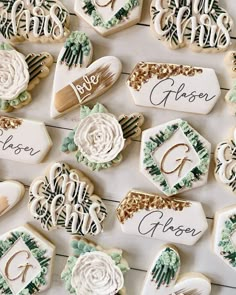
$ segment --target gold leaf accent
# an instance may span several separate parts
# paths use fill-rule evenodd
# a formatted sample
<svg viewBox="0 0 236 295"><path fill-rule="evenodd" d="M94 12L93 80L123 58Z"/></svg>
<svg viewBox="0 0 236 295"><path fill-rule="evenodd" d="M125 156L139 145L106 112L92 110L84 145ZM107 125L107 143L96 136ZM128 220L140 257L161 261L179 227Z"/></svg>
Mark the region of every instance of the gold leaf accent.
<svg viewBox="0 0 236 295"><path fill-rule="evenodd" d="M157 195L134 191L130 191L127 195L119 205L116 211L118 219L122 224L128 219L133 217L135 213L141 210L164 209L168 209L176 211L182 211L186 208L191 207L191 203L187 201L180 199L174 199L170 197L161 196Z"/></svg>
<svg viewBox="0 0 236 295"><path fill-rule="evenodd" d="M139 62L136 66L129 77L127 81L128 85L137 91L138 91L142 88L143 84L147 83L150 79L156 76L159 80L165 79L170 77L173 76L183 75L185 76L192 77L203 72L203 70L199 68L195 68L191 66L178 65L172 64L164 64Z"/></svg>
<svg viewBox="0 0 236 295"><path fill-rule="evenodd" d="M15 129L19 127L22 123L22 119L11 117L4 116L0 116L0 128L5 129L3 130Z"/></svg>

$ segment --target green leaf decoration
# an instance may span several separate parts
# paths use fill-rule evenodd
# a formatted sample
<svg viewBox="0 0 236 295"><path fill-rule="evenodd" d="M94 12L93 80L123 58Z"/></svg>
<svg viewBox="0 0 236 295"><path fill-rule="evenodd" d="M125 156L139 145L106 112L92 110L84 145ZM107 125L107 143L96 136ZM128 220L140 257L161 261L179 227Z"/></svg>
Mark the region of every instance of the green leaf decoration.
<svg viewBox="0 0 236 295"><path fill-rule="evenodd" d="M152 277L152 282L153 280L156 284L157 289L161 287L161 285L168 287L171 281L176 279L180 268L180 258L177 252L174 249L167 247L161 254L156 262L154 267L151 273Z"/></svg>
<svg viewBox="0 0 236 295"><path fill-rule="evenodd" d="M218 246L222 249L221 254L226 260L228 260L232 267L236 268L236 247L231 238L232 234L236 231L236 215L232 215L225 221L224 226L221 233L221 239Z"/></svg>
<svg viewBox="0 0 236 295"><path fill-rule="evenodd" d="M0 50L14 50L14 49L10 44L6 43L5 44L4 42L0 44Z"/></svg>
<svg viewBox="0 0 236 295"><path fill-rule="evenodd" d="M65 51L61 59L62 64L63 63L65 62L69 69L73 66L77 66L78 64L81 66L83 65L83 61L84 57L89 55L91 51L91 43L87 35L84 33L77 31L73 31L75 32L72 32L68 39L66 41L64 47L65 47Z"/></svg>
<svg viewBox="0 0 236 295"><path fill-rule="evenodd" d="M120 116L119 121L120 124L122 129L124 138L127 139L131 139L137 137L141 132L140 126L142 126L144 119L142 115L138 113L139 114L124 115Z"/></svg>

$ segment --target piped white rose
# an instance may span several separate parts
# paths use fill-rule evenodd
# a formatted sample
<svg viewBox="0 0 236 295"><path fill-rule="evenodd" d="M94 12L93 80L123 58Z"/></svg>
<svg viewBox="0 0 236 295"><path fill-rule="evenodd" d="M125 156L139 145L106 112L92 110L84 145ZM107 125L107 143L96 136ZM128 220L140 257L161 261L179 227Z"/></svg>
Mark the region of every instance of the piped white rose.
<svg viewBox="0 0 236 295"><path fill-rule="evenodd" d="M83 239L74 238L72 242L73 254L75 256L70 256L64 269L61 276L67 290L73 295L126 295L126 291L124 287L124 275L129 269L128 263L122 256L122 250L118 249L112 249L104 250L101 246L93 244L93 243Z"/></svg>
<svg viewBox="0 0 236 295"><path fill-rule="evenodd" d="M39 54L31 53L25 56L14 49L13 47L6 43L2 43L0 46L0 61L1 59L0 68L0 111L9 112L13 111L14 109L18 109L27 104L31 102L31 96L30 92L39 82L43 78L47 76L49 72L49 68L52 64L53 60L52 56L48 53L44 52Z"/></svg>
<svg viewBox="0 0 236 295"><path fill-rule="evenodd" d="M122 157L121 152L131 140L139 136L141 132L141 128L140 128L144 121L143 117L140 113L136 113L129 115L121 115L118 120L114 115L109 113L107 109L101 104L96 104L92 110L85 106L82 106L80 112L80 121L75 129L64 140L61 149L64 152L72 152L77 151L76 158L78 162L82 162L93 170L99 170L108 168L115 164L121 163Z"/></svg>

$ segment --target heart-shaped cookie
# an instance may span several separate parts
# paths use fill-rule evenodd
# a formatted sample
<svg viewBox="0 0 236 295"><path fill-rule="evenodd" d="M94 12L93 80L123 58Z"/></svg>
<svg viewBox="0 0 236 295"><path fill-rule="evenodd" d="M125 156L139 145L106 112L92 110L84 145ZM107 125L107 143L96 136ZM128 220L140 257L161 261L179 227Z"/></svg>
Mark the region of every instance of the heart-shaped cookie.
<svg viewBox="0 0 236 295"><path fill-rule="evenodd" d="M23 185L20 183L16 181L13 181L9 180L11 181L6 181L0 182L0 216L4 215L7 212L11 209L21 200L25 193L25 189Z"/></svg>
<svg viewBox="0 0 236 295"><path fill-rule="evenodd" d="M67 40L64 47L61 51L58 58L53 88L53 96L51 106L51 117L56 118L76 108L101 95L109 89L117 80L121 74L122 66L118 58L111 56L107 56L99 59L94 62L88 67L92 59L93 50L91 42L85 34L80 32L73 32Z"/></svg>
<svg viewBox="0 0 236 295"><path fill-rule="evenodd" d="M143 0L75 0L75 11L79 17L81 17L99 33L104 36L106 36L138 23L141 17L142 8Z"/></svg>
<svg viewBox="0 0 236 295"><path fill-rule="evenodd" d="M181 266L181 262L179 254L177 249L170 245L165 245L159 252L150 269L147 274L141 295L209 295L211 291L211 284L208 278L199 273L187 273L183 275L178 278Z"/></svg>

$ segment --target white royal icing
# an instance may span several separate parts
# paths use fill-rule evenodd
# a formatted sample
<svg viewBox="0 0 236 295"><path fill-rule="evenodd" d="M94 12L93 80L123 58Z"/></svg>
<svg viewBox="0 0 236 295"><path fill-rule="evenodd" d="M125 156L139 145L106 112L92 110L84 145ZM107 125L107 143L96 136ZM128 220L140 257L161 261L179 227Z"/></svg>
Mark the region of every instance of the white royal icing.
<svg viewBox="0 0 236 295"><path fill-rule="evenodd" d="M140 62L136 66L128 79L127 84L136 105L171 110L202 114L208 114L213 108L217 102L221 94L221 91L218 79L214 70L209 68L192 67L183 65ZM205 83L206 79L210 83Z"/></svg>
<svg viewBox="0 0 236 295"><path fill-rule="evenodd" d="M72 286L76 291L76 295L114 295L118 293L118 291L122 289L124 284L124 279L123 275L121 271L115 264L114 260L109 256L105 253L97 251L93 251L95 252L86 253L80 256L77 261L74 267L72 272L72 276L71 280Z"/></svg>
<svg viewBox="0 0 236 295"><path fill-rule="evenodd" d="M102 229L101 224L107 215L105 205L101 202L100 198L90 193L91 189L85 179L74 170L69 170L68 166L62 163L55 163L50 168L47 177L38 178L31 184L30 191L30 196L29 209L33 217L40 220L44 229L49 230L55 229L61 227L66 227L67 230L73 234L87 235L86 234L96 235L100 233Z"/></svg>
<svg viewBox="0 0 236 295"><path fill-rule="evenodd" d="M121 126L117 120L112 114L104 113L96 113L92 114L81 120L77 128L74 138L75 143L78 147L81 152L89 161L97 163L105 163L114 160L119 154L123 149L125 144L125 140L123 137L123 132Z"/></svg>
<svg viewBox="0 0 236 295"><path fill-rule="evenodd" d="M235 158L236 148L235 144L236 138L236 130L235 128L234 135L234 140L231 142L223 142L219 144L218 145L216 149L215 155L216 167L215 172L217 179L225 185L229 186L233 192L235 192L236 184L236 162Z"/></svg>
<svg viewBox="0 0 236 295"><path fill-rule="evenodd" d="M166 0L167 5L163 5L163 0L154 0L152 6L160 13L154 14L154 29L159 36L166 39L169 44L169 46L174 48L184 46L186 42L192 45L196 45L201 48L207 47L208 48L224 50L231 44L230 36L230 32L233 26L233 22L230 16L223 8L219 7L222 12L217 16L213 5L219 1L212 1L206 0L202 1L198 0L188 1L184 7L179 0L175 0L175 8L170 9L170 1ZM190 35L188 39L185 36ZM190 8L192 4L194 8Z"/></svg>
<svg viewBox="0 0 236 295"><path fill-rule="evenodd" d="M44 124L45 123L40 122L17 118L6 117L0 116L0 158L2 159L13 160L19 162L24 162L29 164L33 164L40 163L48 153L52 145L51 139ZM8 120L14 124L13 119L20 122L19 126L15 126L15 128L10 128L8 129L4 128L4 122Z"/></svg>
<svg viewBox="0 0 236 295"><path fill-rule="evenodd" d="M1 59L0 68L0 98L3 100L12 100L18 97L18 95L27 89L29 81L29 77L28 66L23 55L15 50L0 50L0 61Z"/></svg>
<svg viewBox="0 0 236 295"><path fill-rule="evenodd" d="M10 210L12 208L20 201L23 196L25 192L25 190L24 186L20 183L16 181L13 181L9 180L11 181L6 181L0 182L0 216L4 214Z"/></svg>
<svg viewBox="0 0 236 295"><path fill-rule="evenodd" d="M7 38L11 35L8 30L12 30L13 36L22 36L27 39L30 38L27 36L31 33L34 38L39 38L44 37L51 38L54 40L59 40L69 33L65 27L69 14L69 13L61 3L57 1L53 1L39 0L35 2L31 0L15 0L13 6L10 0L7 7L0 7L0 29L5 26L5 38ZM11 21L8 23L9 19Z"/></svg>

